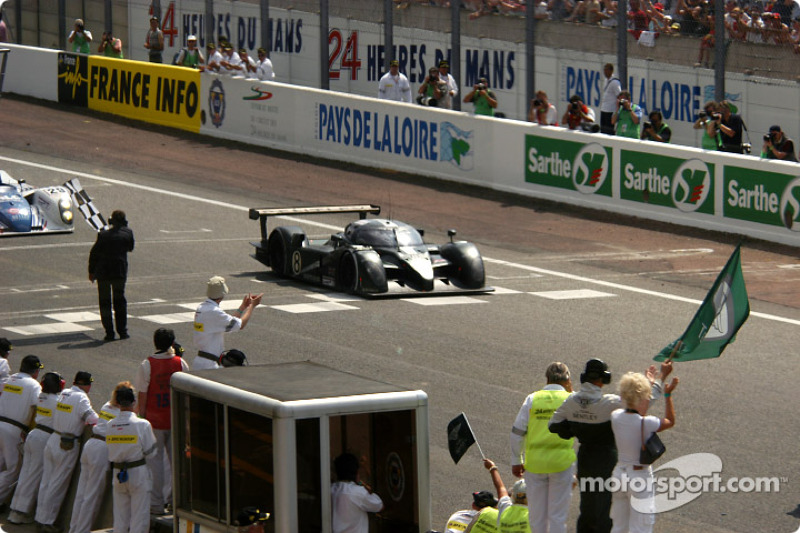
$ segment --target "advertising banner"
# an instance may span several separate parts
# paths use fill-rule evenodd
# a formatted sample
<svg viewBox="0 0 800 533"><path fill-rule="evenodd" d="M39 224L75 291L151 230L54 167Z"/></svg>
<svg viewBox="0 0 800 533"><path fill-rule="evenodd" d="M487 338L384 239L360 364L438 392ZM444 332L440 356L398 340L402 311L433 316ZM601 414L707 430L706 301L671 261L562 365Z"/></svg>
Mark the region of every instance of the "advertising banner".
<svg viewBox="0 0 800 533"><path fill-rule="evenodd" d="M724 172L725 199L723 203L724 217L774 226L784 226L794 231L800 231L800 180L797 174L777 173L725 165Z"/></svg>
<svg viewBox="0 0 800 533"><path fill-rule="evenodd" d="M200 125L200 73L194 69L176 68L170 66L114 59L96 56L89 56L88 78L85 82L89 108L131 118L197 132ZM79 61L85 61L85 57Z"/></svg>
<svg viewBox="0 0 800 533"><path fill-rule="evenodd" d="M620 153L620 198L627 200L674 208L687 213L692 212L714 214L714 164L695 158L671 157L657 154L623 149Z"/></svg>
<svg viewBox="0 0 800 533"><path fill-rule="evenodd" d="M612 193L611 167L612 163L612 151L610 147L605 147L598 143L581 143L534 135L525 135L525 182L573 190L585 194L596 194L610 197Z"/></svg>

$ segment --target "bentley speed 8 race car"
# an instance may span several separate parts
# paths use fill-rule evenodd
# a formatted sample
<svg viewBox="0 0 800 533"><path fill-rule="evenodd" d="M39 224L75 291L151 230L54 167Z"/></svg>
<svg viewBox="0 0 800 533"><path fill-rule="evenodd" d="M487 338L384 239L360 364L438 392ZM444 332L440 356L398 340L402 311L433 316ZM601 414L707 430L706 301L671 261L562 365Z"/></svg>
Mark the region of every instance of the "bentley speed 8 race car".
<svg viewBox="0 0 800 533"><path fill-rule="evenodd" d="M434 282L438 280L460 292L489 292L493 289L486 287L483 259L475 245L464 241L453 241L456 231L448 230L451 241L442 245L424 243L423 232L403 222L381 218L367 219L367 213L380 214L380 207L372 205L249 209L249 218L261 221L261 241L252 243L256 251L254 258L268 266L278 275L329 287L339 291L365 295L387 294L390 290L390 282L413 291L429 292L434 290ZM278 226L267 235L267 217L334 213L359 213L360 219L348 224L343 231L332 235L328 238L312 239L298 226Z"/></svg>
<svg viewBox="0 0 800 533"><path fill-rule="evenodd" d="M22 180L17 180L11 177L7 172L0 170L0 236L49 233L65 233L74 231L73 219L74 211L72 193L66 185L37 188L33 187Z"/></svg>

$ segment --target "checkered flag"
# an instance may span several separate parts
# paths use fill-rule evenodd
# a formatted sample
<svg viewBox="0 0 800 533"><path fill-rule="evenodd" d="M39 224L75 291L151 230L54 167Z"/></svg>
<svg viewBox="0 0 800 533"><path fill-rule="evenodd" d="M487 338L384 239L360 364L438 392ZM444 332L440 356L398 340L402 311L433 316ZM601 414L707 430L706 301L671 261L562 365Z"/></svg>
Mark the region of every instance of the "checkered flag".
<svg viewBox="0 0 800 533"><path fill-rule="evenodd" d="M71 191L73 200L78 209L89 224L97 231L109 228L104 218L95 206L92 200L83 188L76 177L64 183L64 186Z"/></svg>

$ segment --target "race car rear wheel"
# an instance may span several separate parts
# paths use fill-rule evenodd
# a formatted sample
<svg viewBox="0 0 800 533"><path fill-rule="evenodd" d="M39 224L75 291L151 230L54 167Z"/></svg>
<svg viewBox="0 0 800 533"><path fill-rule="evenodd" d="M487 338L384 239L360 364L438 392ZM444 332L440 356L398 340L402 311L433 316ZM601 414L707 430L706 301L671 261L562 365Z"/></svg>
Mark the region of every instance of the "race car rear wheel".
<svg viewBox="0 0 800 533"><path fill-rule="evenodd" d="M283 276L287 276L291 274L291 267L290 256L292 252L292 242L296 239L295 235L304 235L303 231L300 227L292 226L282 226L276 228L272 231L268 240L268 250L269 264L272 270L277 274Z"/></svg>
<svg viewBox="0 0 800 533"><path fill-rule="evenodd" d="M340 261L338 276L338 284L341 289L348 292L354 293L358 291L359 283L359 273L358 260L354 252L346 252L342 257Z"/></svg>

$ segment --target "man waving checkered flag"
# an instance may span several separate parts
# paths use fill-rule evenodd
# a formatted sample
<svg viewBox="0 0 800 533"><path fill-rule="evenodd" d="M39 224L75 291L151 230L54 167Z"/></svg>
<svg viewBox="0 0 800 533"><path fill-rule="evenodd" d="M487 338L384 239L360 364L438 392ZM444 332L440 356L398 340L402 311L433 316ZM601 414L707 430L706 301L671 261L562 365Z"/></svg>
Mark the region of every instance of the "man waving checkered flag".
<svg viewBox="0 0 800 533"><path fill-rule="evenodd" d="M106 221L94 204L92 200L80 184L78 178L74 178L64 183L64 186L71 190L73 201L88 223L97 231L108 228Z"/></svg>

